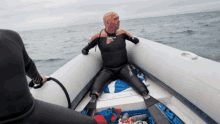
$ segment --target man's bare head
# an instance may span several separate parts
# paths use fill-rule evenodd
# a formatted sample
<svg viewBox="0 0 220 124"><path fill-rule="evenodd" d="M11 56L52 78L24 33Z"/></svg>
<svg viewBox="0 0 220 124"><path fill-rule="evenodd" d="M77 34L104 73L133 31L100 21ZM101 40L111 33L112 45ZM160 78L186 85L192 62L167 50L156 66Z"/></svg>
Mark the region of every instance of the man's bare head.
<svg viewBox="0 0 220 124"><path fill-rule="evenodd" d="M103 18L104 24L106 28L106 29L109 33L113 33L116 32L117 29L119 29L119 24L120 20L119 22L119 17L117 13L113 12L108 12L110 13L106 13Z"/></svg>

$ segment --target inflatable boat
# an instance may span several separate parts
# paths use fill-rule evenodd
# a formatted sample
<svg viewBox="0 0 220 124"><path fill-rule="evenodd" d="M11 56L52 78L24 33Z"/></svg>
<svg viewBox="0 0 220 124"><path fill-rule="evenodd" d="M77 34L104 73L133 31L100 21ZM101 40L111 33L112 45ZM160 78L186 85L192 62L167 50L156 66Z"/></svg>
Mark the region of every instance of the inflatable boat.
<svg viewBox="0 0 220 124"><path fill-rule="evenodd" d="M191 124L220 123L220 63L198 56L195 54L187 51L183 51L158 43L138 37L140 41L138 44L133 44L127 40L126 45L129 61L138 68L139 71L143 73L145 79L145 83L147 86L151 95L167 108L168 108L170 112L181 120L179 123ZM99 50L91 49L88 55L79 55L67 63L49 76L61 82L66 92L66 94L61 86L53 81L47 81L40 89L31 89L32 95L37 99L65 107L68 107L73 110L80 112L82 112L85 107L90 100L89 93L90 88L98 71L102 68L102 64L101 55ZM143 98L139 95L131 88L128 88L119 92L115 92L112 90L108 93L103 92L97 102L97 107L96 111L99 112L109 108L121 108L121 111L141 110L146 109ZM115 87L114 81L107 86L110 87ZM169 118L169 112L167 115L167 111L164 111L165 115ZM175 123L179 122L174 122L174 116L169 119Z"/></svg>

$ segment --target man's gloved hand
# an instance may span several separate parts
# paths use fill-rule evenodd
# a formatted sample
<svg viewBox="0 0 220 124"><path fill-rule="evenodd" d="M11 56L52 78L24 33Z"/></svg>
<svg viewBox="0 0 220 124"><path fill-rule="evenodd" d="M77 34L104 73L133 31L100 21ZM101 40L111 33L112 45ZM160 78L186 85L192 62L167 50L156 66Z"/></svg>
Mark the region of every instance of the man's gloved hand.
<svg viewBox="0 0 220 124"><path fill-rule="evenodd" d="M37 76L33 78L33 82L36 84L39 84L43 82L43 78L39 76L40 77Z"/></svg>
<svg viewBox="0 0 220 124"><path fill-rule="evenodd" d="M134 40L135 44L139 43L139 39L135 37L133 37L133 42Z"/></svg>
<svg viewBox="0 0 220 124"><path fill-rule="evenodd" d="M33 87L35 85L32 79L30 83L29 82L29 87Z"/></svg>
<svg viewBox="0 0 220 124"><path fill-rule="evenodd" d="M37 77L37 76L33 78L29 84L29 87L34 87L35 84L39 84L43 83L47 81L47 78L45 76L39 77Z"/></svg>
<svg viewBox="0 0 220 124"><path fill-rule="evenodd" d="M84 49L82 49L82 54L84 55L88 55L88 51Z"/></svg>

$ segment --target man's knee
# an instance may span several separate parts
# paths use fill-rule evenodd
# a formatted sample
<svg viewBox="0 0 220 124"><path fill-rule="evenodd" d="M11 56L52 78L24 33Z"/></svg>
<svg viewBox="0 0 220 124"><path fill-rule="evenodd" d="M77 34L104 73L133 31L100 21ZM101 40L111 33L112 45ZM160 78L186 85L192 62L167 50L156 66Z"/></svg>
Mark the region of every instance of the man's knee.
<svg viewBox="0 0 220 124"><path fill-rule="evenodd" d="M102 94L95 91L91 91L89 96L91 97L94 96L97 98Z"/></svg>
<svg viewBox="0 0 220 124"><path fill-rule="evenodd" d="M142 96L148 95L149 94L149 90L147 88L144 92L143 90Z"/></svg>

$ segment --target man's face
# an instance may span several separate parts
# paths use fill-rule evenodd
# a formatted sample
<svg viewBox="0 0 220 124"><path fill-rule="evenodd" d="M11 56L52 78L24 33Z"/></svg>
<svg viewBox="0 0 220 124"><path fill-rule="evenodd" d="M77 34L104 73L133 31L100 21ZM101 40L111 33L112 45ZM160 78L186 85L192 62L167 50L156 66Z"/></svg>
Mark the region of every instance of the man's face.
<svg viewBox="0 0 220 124"><path fill-rule="evenodd" d="M106 29L110 29L109 30L113 29L115 32L118 28L119 30L119 24L120 22L118 14L114 13L109 13L105 15L104 18L104 22Z"/></svg>

